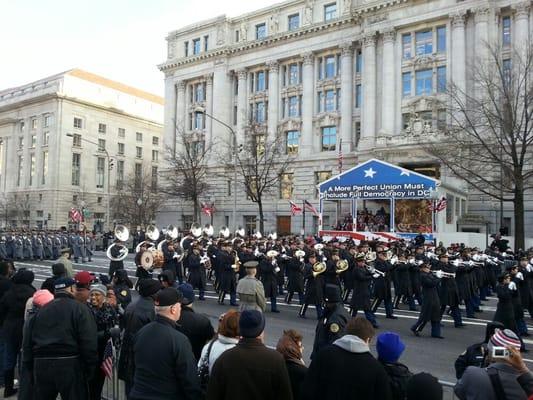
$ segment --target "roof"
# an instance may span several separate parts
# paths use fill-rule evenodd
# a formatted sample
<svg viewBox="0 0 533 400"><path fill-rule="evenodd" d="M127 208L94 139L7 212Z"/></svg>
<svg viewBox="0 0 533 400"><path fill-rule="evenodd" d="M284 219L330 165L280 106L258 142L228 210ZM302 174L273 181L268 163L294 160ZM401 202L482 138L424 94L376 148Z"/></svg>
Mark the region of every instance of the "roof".
<svg viewBox="0 0 533 400"><path fill-rule="evenodd" d="M327 200L337 200L357 198L366 199L403 199L430 198L441 183L437 180L398 166L376 159L371 159L319 184L320 197Z"/></svg>

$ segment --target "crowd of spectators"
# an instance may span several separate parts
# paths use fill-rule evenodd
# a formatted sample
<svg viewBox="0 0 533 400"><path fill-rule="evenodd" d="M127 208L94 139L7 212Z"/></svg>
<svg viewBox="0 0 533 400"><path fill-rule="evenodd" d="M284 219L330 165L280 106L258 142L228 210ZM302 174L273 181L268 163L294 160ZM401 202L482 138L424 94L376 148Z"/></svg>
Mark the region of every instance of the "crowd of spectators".
<svg viewBox="0 0 533 400"><path fill-rule="evenodd" d="M357 231L374 232L386 232L390 230L390 213L385 210L383 206L374 213L366 208L357 212ZM337 221L336 225L334 227L335 230L346 231L353 231L353 218L352 214L346 214L343 219Z"/></svg>

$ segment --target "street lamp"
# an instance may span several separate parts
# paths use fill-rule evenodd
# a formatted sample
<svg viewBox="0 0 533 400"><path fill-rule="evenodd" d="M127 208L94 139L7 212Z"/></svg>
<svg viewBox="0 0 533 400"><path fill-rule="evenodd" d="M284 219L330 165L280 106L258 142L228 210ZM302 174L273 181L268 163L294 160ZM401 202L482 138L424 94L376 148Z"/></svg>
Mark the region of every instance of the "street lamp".
<svg viewBox="0 0 533 400"><path fill-rule="evenodd" d="M106 194L107 199L106 204L106 228L110 230L110 223L109 225L110 219L110 177L112 166L112 161L108 152L105 148L102 149L98 148L98 151L103 151L107 160L108 177L107 182L106 188L107 196ZM98 143L92 141L87 139L80 136L81 140L94 145L99 146ZM73 138L75 136L71 133L66 133L66 136Z"/></svg>
<svg viewBox="0 0 533 400"><path fill-rule="evenodd" d="M201 107L195 107L193 111L201 113L222 125L230 131L232 135L232 146L234 161L234 178L233 199L232 222L234 232L237 228L236 223L237 195L237 137L235 132L231 126L211 115L206 112L205 108Z"/></svg>

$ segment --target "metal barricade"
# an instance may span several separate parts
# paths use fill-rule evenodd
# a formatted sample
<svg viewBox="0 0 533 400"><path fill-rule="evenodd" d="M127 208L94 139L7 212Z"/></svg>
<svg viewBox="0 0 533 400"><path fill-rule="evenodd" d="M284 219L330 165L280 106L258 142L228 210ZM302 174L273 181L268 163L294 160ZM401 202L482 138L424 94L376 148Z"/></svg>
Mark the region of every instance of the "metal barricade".
<svg viewBox="0 0 533 400"><path fill-rule="evenodd" d="M443 388L443 400L453 400L457 399L457 398L454 393L454 389L455 383L439 380Z"/></svg>

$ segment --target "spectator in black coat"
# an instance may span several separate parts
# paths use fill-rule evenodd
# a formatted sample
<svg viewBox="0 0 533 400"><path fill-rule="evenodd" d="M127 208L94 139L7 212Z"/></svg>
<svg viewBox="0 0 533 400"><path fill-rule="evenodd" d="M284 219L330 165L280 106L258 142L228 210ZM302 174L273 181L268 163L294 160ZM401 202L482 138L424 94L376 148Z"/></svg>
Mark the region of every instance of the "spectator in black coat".
<svg viewBox="0 0 533 400"><path fill-rule="evenodd" d="M10 280L13 270L12 263L3 260L0 264L0 300L6 292L14 285L11 279ZM5 341L2 326L3 322L0 319L0 385L4 385L4 377L3 373L4 367Z"/></svg>
<svg viewBox="0 0 533 400"><path fill-rule="evenodd" d="M385 369L390 379L391 383L392 398L395 400L405 400L407 383L412 375L407 366L398 362L399 359L405 348L404 344L396 333L390 332L385 332L378 335L376 347L378 355L378 359Z"/></svg>
<svg viewBox="0 0 533 400"><path fill-rule="evenodd" d="M3 331L6 345L5 349L4 382L5 384L4 397L9 397L18 391L14 389L14 377L17 360L22 344L22 337L24 322L26 302L31 297L36 290L32 285L34 278L33 271L22 269L17 272L13 278L14 285L7 291L0 301L0 318L3 322Z"/></svg>
<svg viewBox="0 0 533 400"><path fill-rule="evenodd" d="M45 289L49 291L50 293L54 294L55 292L55 281L66 276L66 270L65 266L61 263L56 263L52 265L52 277L47 278L41 285L41 289Z"/></svg>
<svg viewBox="0 0 533 400"><path fill-rule="evenodd" d="M136 301L129 304L122 319L122 323L124 330L123 340L118 368L118 375L120 379L125 381L125 390L127 396L133 384L134 372L135 367L134 362L133 346L135 334L144 326L153 321L155 317L154 299L156 294L162 287L159 281L151 279L144 279L139 282L138 287L140 298Z"/></svg>
<svg viewBox="0 0 533 400"><path fill-rule="evenodd" d="M443 400L443 390L442 386L435 377L430 374L422 372L414 375L409 381L407 385L406 396L407 394L406 400Z"/></svg>
<svg viewBox="0 0 533 400"><path fill-rule="evenodd" d="M302 360L303 356L302 351L303 353L302 335L293 329L285 331L277 343L276 350L283 355L289 376L293 396L293 400L297 400L301 399L300 392L307 372L307 368Z"/></svg>
<svg viewBox="0 0 533 400"><path fill-rule="evenodd" d="M182 295L181 303L182 307L180 319L178 320L177 329L185 335L190 341L197 362L200 358L202 350L205 344L214 337L215 333L214 329L210 321L206 316L194 312L192 305L194 298L194 294L193 287L187 283L182 283L178 289Z"/></svg>
<svg viewBox="0 0 533 400"><path fill-rule="evenodd" d="M329 400L346 399L369 400L391 400L390 380L383 366L370 353L369 344L375 332L370 322L360 316L349 321L346 327L344 336L320 350L311 363L302 390L302 398L308 400Z"/></svg>

